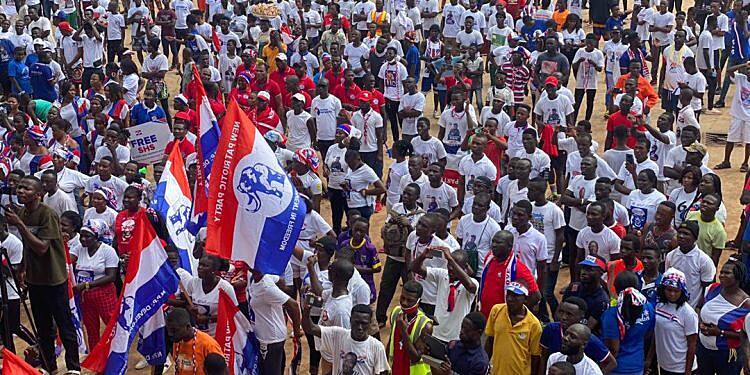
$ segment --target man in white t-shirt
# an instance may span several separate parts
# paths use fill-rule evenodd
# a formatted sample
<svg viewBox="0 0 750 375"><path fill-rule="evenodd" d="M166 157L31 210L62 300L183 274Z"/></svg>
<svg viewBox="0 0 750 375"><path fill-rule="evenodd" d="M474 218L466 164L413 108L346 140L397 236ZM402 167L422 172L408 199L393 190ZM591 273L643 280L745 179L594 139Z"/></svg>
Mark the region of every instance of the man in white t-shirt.
<svg viewBox="0 0 750 375"><path fill-rule="evenodd" d="M501 230L500 226L495 220L488 216L491 199L489 193L482 192L474 196L471 214L462 216L456 228L456 237L460 244L462 249L468 253L469 257L469 265L475 268L473 277L481 277L484 266L484 260L490 252L491 241L494 234Z"/></svg>
<svg viewBox="0 0 750 375"><path fill-rule="evenodd" d="M591 330L584 324L577 323L570 326L563 335L560 350L560 352L554 353L549 356L546 366L547 372L551 374L550 369L555 363L562 362L566 362L572 364L577 375L602 375L602 372L598 364L585 355L585 350L591 334Z"/></svg>
<svg viewBox="0 0 750 375"><path fill-rule="evenodd" d="M385 142L385 135L383 129L383 119L379 113L372 109L371 104L372 97L371 93L367 91L363 91L359 95L358 99L359 103L359 111L354 112L351 117L351 125L361 132L361 144L359 152L364 162L376 171L382 171L383 155L383 146Z"/></svg>
<svg viewBox="0 0 750 375"><path fill-rule="evenodd" d="M310 317L310 305L304 303L302 311L302 326L305 332L319 338L319 344L318 348L322 354L328 354L333 358L332 367L332 374L339 374L349 373L358 374L373 374L386 375L390 370L384 345L377 339L369 335L369 329L372 313L370 307L362 304L351 307L350 329L338 327L323 327L313 323Z"/></svg>
<svg viewBox="0 0 750 375"><path fill-rule="evenodd" d="M380 67L378 75L379 81L379 85L382 91L386 101L384 110L387 115L387 119L390 124L394 141L400 139L400 133L401 121L398 115L398 110L400 102L404 93L404 82L408 77L408 72L405 65L396 59L397 51L395 47L387 47L385 56L386 60L384 64Z"/></svg>
<svg viewBox="0 0 750 375"><path fill-rule="evenodd" d="M398 115L402 122L402 135L404 139L410 142L418 133L417 124L417 118L422 117L426 100L424 94L417 89L416 80L412 77L410 77L405 80L404 84L406 92L402 97L400 102Z"/></svg>
<svg viewBox="0 0 750 375"><path fill-rule="evenodd" d="M750 156L750 100L745 99L746 93L750 91L750 82L748 82L748 63L730 67L726 70L728 74L734 71L734 81L737 87L732 102L729 112L732 118L725 147L724 160L719 164L714 167L714 169L722 169L731 168L729 160L735 144L745 144L745 153L741 170L747 170L748 166L748 156Z"/></svg>
<svg viewBox="0 0 750 375"><path fill-rule="evenodd" d="M317 143L318 147L321 152L323 161L325 159L328 148L335 143L335 132L337 125L337 117L342 108L341 101L336 97L329 94L329 83L327 79L321 77L316 87L318 95L312 100L311 107L311 113L315 123Z"/></svg>
<svg viewBox="0 0 750 375"><path fill-rule="evenodd" d="M458 187L458 198L459 202L463 202L466 197L470 197L474 195L473 188L473 183L476 178L482 176L486 177L492 181L496 181L497 170L495 166L492 162L484 153L488 140L486 134L474 134L471 139L471 153L463 157L459 164L458 171L460 175L460 181Z"/></svg>
<svg viewBox="0 0 750 375"><path fill-rule="evenodd" d="M584 228L577 234L576 245L579 260L584 259L589 255L599 255L607 261L619 259L620 245L620 239L614 231L608 227L604 225L604 216L607 208L601 203L595 202L587 206L586 215L587 227Z"/></svg>

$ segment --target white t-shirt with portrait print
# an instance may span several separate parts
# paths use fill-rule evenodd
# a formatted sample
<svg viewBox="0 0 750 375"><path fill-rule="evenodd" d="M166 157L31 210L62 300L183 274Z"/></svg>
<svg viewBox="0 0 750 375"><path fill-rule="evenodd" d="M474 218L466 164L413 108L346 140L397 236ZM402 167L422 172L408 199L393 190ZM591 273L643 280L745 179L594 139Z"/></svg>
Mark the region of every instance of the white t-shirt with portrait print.
<svg viewBox="0 0 750 375"><path fill-rule="evenodd" d="M564 215L564 213L560 207L551 202L546 202L544 205L540 206L533 202L532 206L531 225L538 231L543 234L546 239L547 251L548 252L547 259L548 264L552 262L556 245L556 230L562 228L566 225Z"/></svg>
<svg viewBox="0 0 750 375"><path fill-rule="evenodd" d="M607 261L611 261L611 255L620 253L620 239L613 230L605 226L603 228L600 232L594 232L591 227L587 226L578 233L576 240L576 246L583 249L585 255L599 255Z"/></svg>
<svg viewBox="0 0 750 375"><path fill-rule="evenodd" d="M364 341L355 341L351 336L351 330L340 327L320 327L321 335L318 348L322 354L324 353L331 356L333 360L332 365L332 373L337 374L342 374L344 369L352 369L352 374L377 374L390 370L385 348L381 341L369 335Z"/></svg>
<svg viewBox="0 0 750 375"><path fill-rule="evenodd" d="M603 69L605 64L605 59L603 54L600 50L595 48L591 51L587 51L585 47L577 49L572 64L580 62L576 76L576 89L596 89L598 81L598 72L596 68Z"/></svg>
<svg viewBox="0 0 750 375"><path fill-rule="evenodd" d="M395 101L400 101L404 94L403 81L408 78L408 72L405 65L398 61L390 63L386 61L380 68L378 75L379 78L384 80L384 89L383 94L385 98Z"/></svg>
<svg viewBox="0 0 750 375"><path fill-rule="evenodd" d="M555 126L568 126L566 116L573 113L574 109L571 101L566 96L558 94L558 96L554 99L550 99L547 97L541 97L534 109L534 114L541 116L544 124Z"/></svg>
<svg viewBox="0 0 750 375"><path fill-rule="evenodd" d="M407 238L406 244L406 248L410 250L412 257L412 262L423 253L433 247L437 248L442 247L450 247L449 245L434 235L431 237L430 241L425 244L420 243L415 231L412 231ZM415 275L415 280L421 284L423 288L423 292L421 300L424 303L435 305L437 296L438 286L435 280L427 280L419 275ZM423 266L427 268L443 269L447 270L448 263L442 254L439 257L433 256L424 260Z"/></svg>
<svg viewBox="0 0 750 375"><path fill-rule="evenodd" d="M659 204L667 200L667 199L661 192L654 190L648 194L643 193L640 189L630 191L632 192L623 200L624 206L629 209L631 217L631 224L634 229L643 229L647 223L655 221L655 214Z"/></svg>
<svg viewBox="0 0 750 375"><path fill-rule="evenodd" d="M211 290L206 292L203 287L203 282L199 277L195 277L188 282L185 286L185 290L192 300L193 304L197 307L200 314L214 317L218 315L219 297L219 291L222 290L227 294L236 306L238 303L233 286L226 280L220 279L216 286ZM204 324L198 324L197 328L213 336L216 332L217 322L211 322Z"/></svg>
<svg viewBox="0 0 750 375"><path fill-rule="evenodd" d="M330 146L326 155L325 163L329 171L328 178L328 187L341 190L341 184L344 180L345 177L348 172L349 168L345 161L346 148L341 148L338 143L337 143Z"/></svg>
<svg viewBox="0 0 750 375"><path fill-rule="evenodd" d="M1 247L7 250L8 259L11 264L16 267L20 267L23 260L23 244L21 240L12 233L8 233L6 238L0 244ZM6 277L6 285L8 297L9 300L16 300L20 298L17 287L13 278L11 277Z"/></svg>
<svg viewBox="0 0 750 375"><path fill-rule="evenodd" d="M567 187L567 191L571 192L573 197L577 200L594 201L596 200L595 191L596 177L588 181L582 174L571 178ZM585 207L570 207L571 212L568 224L572 229L580 231L587 226Z"/></svg>
<svg viewBox="0 0 750 375"><path fill-rule="evenodd" d="M466 251L478 251L478 268L473 276L481 275L484 267L484 260L490 252L491 246L491 239L501 228L499 224L488 215L482 222L475 222L473 213L461 217L456 228L456 235L457 239L461 240L462 249Z"/></svg>
<svg viewBox="0 0 750 375"><path fill-rule="evenodd" d="M458 206L457 193L455 189L446 183L442 182L440 186L436 188L432 187L429 183L422 186L420 194L420 200L424 209L428 212L432 212L438 209L443 208L451 211Z"/></svg>
<svg viewBox="0 0 750 375"><path fill-rule="evenodd" d="M440 140L431 136L429 140L425 141L418 136L411 139L411 143L414 150L414 155L420 155L423 159L427 159L426 164L429 165L436 162L446 157L447 155L445 148Z"/></svg>
<svg viewBox="0 0 750 375"><path fill-rule="evenodd" d="M497 173L497 169L490 159L485 155L483 154L480 160L476 161L472 158L472 154L466 154L459 164L458 172L465 180L465 190L466 196L473 196L473 183L475 178L483 176L488 178L491 181L495 181Z"/></svg>

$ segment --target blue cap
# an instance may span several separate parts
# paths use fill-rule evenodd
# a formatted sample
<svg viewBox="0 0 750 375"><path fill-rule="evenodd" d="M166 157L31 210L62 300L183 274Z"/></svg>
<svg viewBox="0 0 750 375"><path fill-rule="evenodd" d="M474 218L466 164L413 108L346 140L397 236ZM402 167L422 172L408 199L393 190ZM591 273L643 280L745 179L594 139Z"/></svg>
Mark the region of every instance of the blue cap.
<svg viewBox="0 0 750 375"><path fill-rule="evenodd" d="M517 282L510 282L505 288L505 290L514 293L514 294L528 296L529 293L527 288L523 285Z"/></svg>

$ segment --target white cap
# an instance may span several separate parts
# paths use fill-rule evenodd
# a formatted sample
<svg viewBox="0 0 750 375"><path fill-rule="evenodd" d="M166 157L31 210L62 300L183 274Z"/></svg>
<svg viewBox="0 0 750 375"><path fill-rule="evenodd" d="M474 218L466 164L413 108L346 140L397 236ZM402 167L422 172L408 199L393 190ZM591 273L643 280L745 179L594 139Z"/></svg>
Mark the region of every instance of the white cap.
<svg viewBox="0 0 750 375"><path fill-rule="evenodd" d="M297 93L293 95L292 94L292 98L302 102L306 102L306 100L305 96L301 93Z"/></svg>
<svg viewBox="0 0 750 375"><path fill-rule="evenodd" d="M39 38L37 38L33 40L33 45L46 45L46 43L43 39Z"/></svg>
<svg viewBox="0 0 750 375"><path fill-rule="evenodd" d="M268 102L270 101L270 94L266 91L261 91L257 94L257 98L260 99L264 100Z"/></svg>

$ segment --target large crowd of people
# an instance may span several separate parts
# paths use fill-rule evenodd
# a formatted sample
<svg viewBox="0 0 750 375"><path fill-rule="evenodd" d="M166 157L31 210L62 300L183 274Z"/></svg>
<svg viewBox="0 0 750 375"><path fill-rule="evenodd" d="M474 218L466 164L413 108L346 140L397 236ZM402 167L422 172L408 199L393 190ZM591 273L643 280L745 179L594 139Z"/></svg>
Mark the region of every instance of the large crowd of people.
<svg viewBox="0 0 750 375"><path fill-rule="evenodd" d="M52 359L36 363L48 373L79 374L82 356L71 314L67 264L69 258L88 348L102 340L100 329L116 315L137 216L143 214L161 239L181 281L179 291L165 304L168 361L149 370L155 374L228 374L231 367L215 338L221 290L251 322L259 350L258 373L362 374L554 374L559 375L750 374L750 227L746 225L750 202L750 21L748 0L633 0L455 0L278 0L262 7L257 0L4 0L0 6L0 244L5 285L0 331L7 349L34 347L44 360L64 356L65 372ZM194 271L185 270L164 216L152 207L167 157L177 146L191 190L200 176L197 137L202 120L197 103L204 95L221 128L228 107L236 105L254 123L307 205L303 226L284 275L265 274L241 261L222 259L205 251L206 229L197 230ZM130 128L143 125L170 129L162 160L148 164L135 157ZM724 196L718 170L731 168L733 146L745 146L737 180L745 183L740 197ZM725 151L709 166L708 135L700 124L727 114ZM133 353L129 371L145 370L149 363Z"/></svg>

